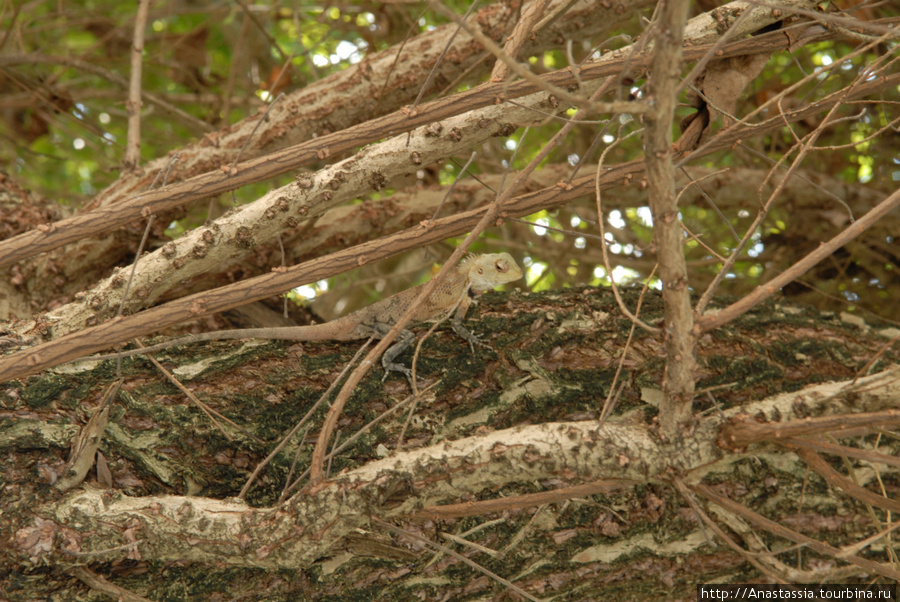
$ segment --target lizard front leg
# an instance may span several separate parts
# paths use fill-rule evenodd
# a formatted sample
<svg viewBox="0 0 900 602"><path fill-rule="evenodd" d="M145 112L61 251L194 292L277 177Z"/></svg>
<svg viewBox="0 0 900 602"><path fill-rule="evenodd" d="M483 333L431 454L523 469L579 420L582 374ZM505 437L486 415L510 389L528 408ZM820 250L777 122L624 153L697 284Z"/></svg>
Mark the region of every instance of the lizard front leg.
<svg viewBox="0 0 900 602"><path fill-rule="evenodd" d="M459 303L451 323L452 328L456 334L468 342L473 353L474 353L476 344L490 349L490 346L482 341L482 339L464 327L462 322L468 309L475 301L467 294Z"/></svg>

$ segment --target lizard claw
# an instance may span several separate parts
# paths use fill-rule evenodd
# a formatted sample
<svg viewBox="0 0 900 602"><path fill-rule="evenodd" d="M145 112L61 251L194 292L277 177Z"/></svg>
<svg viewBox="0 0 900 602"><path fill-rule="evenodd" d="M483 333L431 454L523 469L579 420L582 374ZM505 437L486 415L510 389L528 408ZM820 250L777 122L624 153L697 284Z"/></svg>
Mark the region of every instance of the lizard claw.
<svg viewBox="0 0 900 602"><path fill-rule="evenodd" d="M480 337L462 327L463 326L454 320L453 329L458 335L469 343L472 353L474 353L476 346L479 346L488 348L492 348L489 344L485 343Z"/></svg>
<svg viewBox="0 0 900 602"><path fill-rule="evenodd" d="M411 390L415 391L416 387L413 378L412 371L401 364L393 363L383 364L383 366L385 371L381 381L384 383L391 372L399 372L405 375L410 385Z"/></svg>
<svg viewBox="0 0 900 602"><path fill-rule="evenodd" d="M493 347L487 343L480 337L474 334L475 333L468 332L466 337L463 337L466 339L470 346L472 353L475 353L476 346L485 348L489 349L493 349Z"/></svg>

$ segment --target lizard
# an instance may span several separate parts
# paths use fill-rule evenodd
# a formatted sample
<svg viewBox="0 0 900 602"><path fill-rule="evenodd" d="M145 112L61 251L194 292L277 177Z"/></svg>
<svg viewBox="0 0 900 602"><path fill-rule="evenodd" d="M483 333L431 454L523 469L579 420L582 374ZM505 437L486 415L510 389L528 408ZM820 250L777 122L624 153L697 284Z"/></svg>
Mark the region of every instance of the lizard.
<svg viewBox="0 0 900 602"><path fill-rule="evenodd" d="M308 341L336 340L341 341L384 337L411 305L426 284L422 284L405 290L339 318L320 324L296 326L258 328L214 331L175 339L155 345L95 357L90 359L115 359L150 353L171 347L212 340L253 339ZM477 336L464 328L462 321L475 297L502 284L517 280L522 277L522 270L507 252L467 256L419 306L412 319L412 323L430 322L453 311L452 329L469 343L473 351L476 344L483 344ZM394 361L416 338L410 330L404 330L382 357L385 376L392 371L402 372L409 377L412 371Z"/></svg>

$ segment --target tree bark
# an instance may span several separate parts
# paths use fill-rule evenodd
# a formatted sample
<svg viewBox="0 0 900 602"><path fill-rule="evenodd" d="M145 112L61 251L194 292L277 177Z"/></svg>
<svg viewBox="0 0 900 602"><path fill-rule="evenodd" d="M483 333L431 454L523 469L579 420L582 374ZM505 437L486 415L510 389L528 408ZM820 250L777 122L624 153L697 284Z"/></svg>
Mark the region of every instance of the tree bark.
<svg viewBox="0 0 900 602"><path fill-rule="evenodd" d="M90 477L82 487L62 496L49 486L60 476L67 446L112 376L105 365L6 384L0 441L8 455L3 496L4 565L15 568L14 597L40 597L52 588L78 598L86 586L64 572L66 567L88 565L118 586L152 599L163 598L192 574L188 597L234 596L261 590L269 597L388 596L400 599L499 594L505 589L451 556L433 555L416 536L449 546L536 596L650 599L691 597L698 582L753 581L759 574L705 528L672 484L675 477L692 489L703 510L768 569L809 583L836 575L851 583L867 572L888 580L894 574L877 544L840 561L821 551L807 551L797 566L795 556L765 556L786 540L700 495L704 487L807 538L840 548L876 533L864 503L832 488L766 429L806 425L789 438L818 441L817 416L842 446L853 441L856 482L879 498L877 483L894 483L897 463L871 470L859 455L896 453L858 437L897 422L896 352L888 351L867 366L892 332L772 302L698 342L700 420L685 442L663 442L656 421L664 348L661 338L640 334L624 347L630 323L615 317L615 303L606 291L591 288L526 295L487 294L471 326L493 346L473 353L446 328L426 340L417 364L421 383L437 385L418 403L398 448L409 404L333 459L326 482L277 502L295 456L305 467L317 426L292 442L264 471L245 502L233 499L258 461L322 393L354 351L354 344L214 343L170 352L167 362L198 397L239 424L220 431L142 359L125 361L125 380L100 449L109 463L114 488L102 489ZM341 417L341 442L410 393L405 379L366 378ZM626 368L616 416L600 428L595 420L623 354ZM643 320L662 318L661 301L645 300ZM384 520L413 534L405 538L378 526ZM48 580L21 579L41 572Z"/></svg>

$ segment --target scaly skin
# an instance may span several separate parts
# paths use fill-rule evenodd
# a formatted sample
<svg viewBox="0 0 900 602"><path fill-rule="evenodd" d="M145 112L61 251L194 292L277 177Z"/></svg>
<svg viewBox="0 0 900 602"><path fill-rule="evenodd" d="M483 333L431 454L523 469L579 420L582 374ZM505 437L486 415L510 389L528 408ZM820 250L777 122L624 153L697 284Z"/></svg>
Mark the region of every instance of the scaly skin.
<svg viewBox="0 0 900 602"><path fill-rule="evenodd" d="M323 324L305 326L260 328L217 331L184 337L155 345L113 354L98 356L94 359L114 359L149 353L171 347L212 340L241 339L253 339L310 341L331 340L354 340L370 338L382 338L408 309L424 285L418 285L342 317ZM419 307L414 315L412 324L434 320L454 310L453 330L473 346L480 340L462 326L462 321L475 296L502 284L517 280L523 276L521 270L509 253L472 255L461 262ZM388 349L381 361L386 369L409 374L409 369L392 362L414 339L413 332L405 330L400 336L397 344Z"/></svg>

